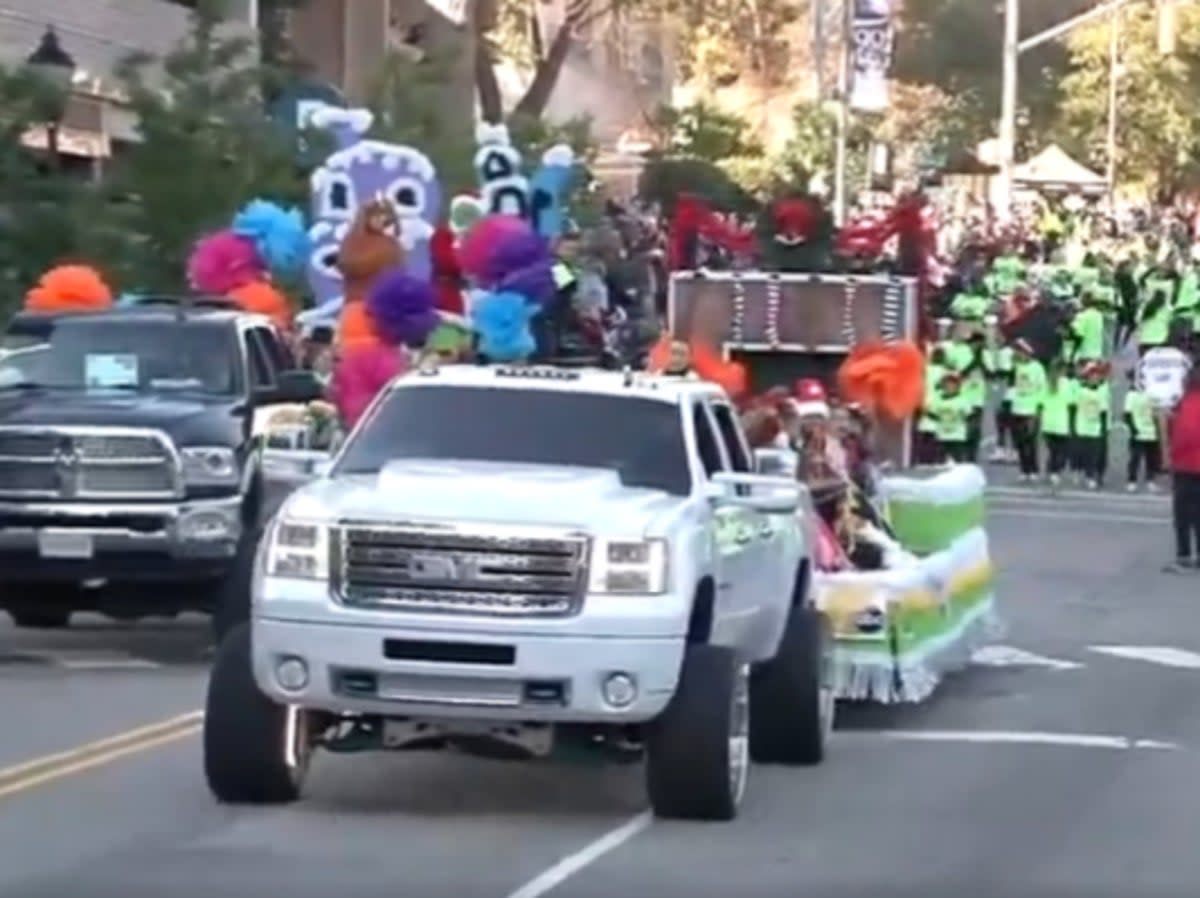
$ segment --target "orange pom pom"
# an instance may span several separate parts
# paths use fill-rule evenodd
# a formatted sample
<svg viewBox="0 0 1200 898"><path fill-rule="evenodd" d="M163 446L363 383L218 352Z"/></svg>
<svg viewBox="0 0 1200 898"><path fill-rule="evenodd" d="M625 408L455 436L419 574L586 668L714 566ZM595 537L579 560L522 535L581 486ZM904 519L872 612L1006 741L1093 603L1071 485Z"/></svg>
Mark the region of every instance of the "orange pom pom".
<svg viewBox="0 0 1200 898"><path fill-rule="evenodd" d="M378 336L364 301L353 301L344 303L338 322L337 343L343 351L374 347L381 342Z"/></svg>
<svg viewBox="0 0 1200 898"><path fill-rule="evenodd" d="M847 357L838 371L838 384L841 397L846 403L857 403L872 412L895 421L900 421L910 416L921 406L924 393L924 358L919 347L911 343L897 343L893 344L872 343L859 345Z"/></svg>
<svg viewBox="0 0 1200 898"><path fill-rule="evenodd" d="M247 312L270 316L281 329L289 329L292 321L292 310L286 297L272 285L264 281L253 281L236 288L228 296Z"/></svg>
<svg viewBox="0 0 1200 898"><path fill-rule="evenodd" d="M746 392L748 384L747 372L744 366L736 362L727 362L710 346L698 342L690 345L692 368L700 378L720 385L730 397L736 399Z"/></svg>
<svg viewBox="0 0 1200 898"><path fill-rule="evenodd" d="M37 286L28 291L24 305L26 311L45 313L84 312L100 311L111 307L113 303L112 291L99 273L91 267L80 265L64 265L50 269L42 275Z"/></svg>

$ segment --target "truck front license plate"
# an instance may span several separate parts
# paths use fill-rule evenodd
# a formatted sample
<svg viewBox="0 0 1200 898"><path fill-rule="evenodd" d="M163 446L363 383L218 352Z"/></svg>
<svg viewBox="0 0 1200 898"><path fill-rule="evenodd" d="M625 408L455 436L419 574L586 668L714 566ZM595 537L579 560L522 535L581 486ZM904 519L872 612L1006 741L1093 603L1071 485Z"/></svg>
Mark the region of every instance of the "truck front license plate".
<svg viewBox="0 0 1200 898"><path fill-rule="evenodd" d="M93 557L94 547L91 535L68 530L43 529L38 532L38 545L39 555L44 558L67 559L89 559Z"/></svg>

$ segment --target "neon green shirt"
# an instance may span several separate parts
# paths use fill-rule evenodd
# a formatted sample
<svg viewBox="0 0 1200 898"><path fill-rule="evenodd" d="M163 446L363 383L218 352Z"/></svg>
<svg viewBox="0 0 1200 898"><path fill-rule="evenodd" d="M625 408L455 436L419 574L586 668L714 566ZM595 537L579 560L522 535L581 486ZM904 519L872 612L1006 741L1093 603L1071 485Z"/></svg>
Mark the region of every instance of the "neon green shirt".
<svg viewBox="0 0 1200 898"><path fill-rule="evenodd" d="M974 409L970 402L961 393L951 397L938 392L930 410L937 423L936 437L942 442L965 442L968 434L968 420Z"/></svg>
<svg viewBox="0 0 1200 898"><path fill-rule="evenodd" d="M1039 418L1040 428L1044 434L1055 436L1071 436L1071 412L1076 398L1077 384L1069 378L1060 377L1053 386L1048 382L1041 398Z"/></svg>
<svg viewBox="0 0 1200 898"><path fill-rule="evenodd" d="M1032 417L1037 414L1046 385L1046 374L1043 364L1035 359L1018 362L1015 368L1015 377L1011 401L1013 414L1022 417Z"/></svg>
<svg viewBox="0 0 1200 898"><path fill-rule="evenodd" d="M1133 431L1131 435L1134 442L1156 442L1158 438L1158 430L1154 408L1145 394L1139 391L1131 389L1125 396L1124 409L1124 414L1129 416L1132 422Z"/></svg>
<svg viewBox="0 0 1200 898"><path fill-rule="evenodd" d="M1105 416L1110 410L1110 392L1108 384L1104 383L1096 386L1080 385L1077 394L1075 424L1076 436L1093 438L1102 436L1104 432Z"/></svg>

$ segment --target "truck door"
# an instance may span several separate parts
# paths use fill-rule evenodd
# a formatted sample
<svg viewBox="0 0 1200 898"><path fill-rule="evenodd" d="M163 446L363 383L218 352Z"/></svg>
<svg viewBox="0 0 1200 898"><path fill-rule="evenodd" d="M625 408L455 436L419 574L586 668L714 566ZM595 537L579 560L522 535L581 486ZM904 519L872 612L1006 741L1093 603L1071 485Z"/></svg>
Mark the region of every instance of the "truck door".
<svg viewBox="0 0 1200 898"><path fill-rule="evenodd" d="M711 512L712 539L716 558L716 598L713 621L714 642L724 645L743 645L745 633L752 623L755 599L752 584L752 523L748 510L729 505L717 505ZM733 469L730 457L707 403L697 402L692 409L698 449L707 476Z"/></svg>
<svg viewBox="0 0 1200 898"><path fill-rule="evenodd" d="M753 606L757 612L766 607L775 607L780 586L778 579L781 566L777 557L777 537L780 530L771 516L759 511L745 509L744 514L750 538L745 551L753 593ZM731 470L740 473L754 473L753 457L739 421L731 406L723 402L713 402L712 413L731 464Z"/></svg>

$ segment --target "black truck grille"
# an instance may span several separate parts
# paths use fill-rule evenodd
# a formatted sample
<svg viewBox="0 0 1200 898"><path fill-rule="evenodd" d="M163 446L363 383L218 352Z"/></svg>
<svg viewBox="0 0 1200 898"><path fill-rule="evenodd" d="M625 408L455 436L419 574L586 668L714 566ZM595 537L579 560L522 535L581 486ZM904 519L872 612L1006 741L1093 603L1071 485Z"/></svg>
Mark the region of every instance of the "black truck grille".
<svg viewBox="0 0 1200 898"><path fill-rule="evenodd" d="M576 613L586 590L588 570L588 539L580 535L553 536L464 532L457 528L381 525L352 523L341 526L331 548L336 595L345 605L410 611L472 614L509 617L566 616Z"/></svg>
<svg viewBox="0 0 1200 898"><path fill-rule="evenodd" d="M0 429L0 498L72 500L77 499L142 499L174 497L178 491L179 469L167 437L155 432L106 432L103 428L57 429Z"/></svg>

